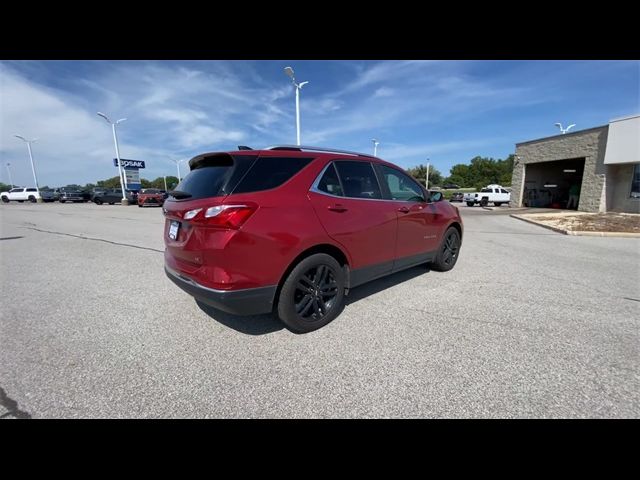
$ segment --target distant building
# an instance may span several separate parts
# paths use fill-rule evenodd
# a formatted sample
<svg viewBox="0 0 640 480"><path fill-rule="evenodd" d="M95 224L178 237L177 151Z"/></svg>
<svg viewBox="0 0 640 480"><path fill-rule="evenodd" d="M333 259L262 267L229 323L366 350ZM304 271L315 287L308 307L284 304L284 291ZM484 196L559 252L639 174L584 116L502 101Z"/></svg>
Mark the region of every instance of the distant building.
<svg viewBox="0 0 640 480"><path fill-rule="evenodd" d="M516 153L512 181L512 206L567 208L568 205L581 211L592 212L604 212L611 211L633 213L640 213L640 115L613 120L607 125L516 144ZM577 207L569 199L577 193Z"/></svg>

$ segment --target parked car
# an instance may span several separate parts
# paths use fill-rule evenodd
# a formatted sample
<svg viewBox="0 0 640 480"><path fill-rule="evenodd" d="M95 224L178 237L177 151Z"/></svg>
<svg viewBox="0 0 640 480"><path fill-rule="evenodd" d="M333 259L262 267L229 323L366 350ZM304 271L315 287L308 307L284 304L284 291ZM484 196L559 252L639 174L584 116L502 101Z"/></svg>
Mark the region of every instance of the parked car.
<svg viewBox="0 0 640 480"><path fill-rule="evenodd" d="M430 193L399 167L370 155L323 148L292 146L280 146L262 150L245 150L200 154L189 161L191 171L170 194L164 205L165 272L174 283L201 302L233 314L246 315L273 312L290 330L302 333L320 328L338 316L350 289L374 279L427 262L433 270L446 271L454 267L459 257L463 228L462 220L456 207L442 200L442 192Z"/></svg>
<svg viewBox="0 0 640 480"><path fill-rule="evenodd" d="M460 188L459 185L449 183L451 184L446 184L442 187L445 189L458 189Z"/></svg>
<svg viewBox="0 0 640 480"><path fill-rule="evenodd" d="M116 203L121 203L122 199L122 189L112 189L98 190L94 189L94 192L92 196L91 200L98 205L101 205L105 203L112 205ZM129 191L125 191L125 195L127 199L131 205L137 203L137 193Z"/></svg>
<svg viewBox="0 0 640 480"><path fill-rule="evenodd" d="M40 189L39 191L41 196L43 200L43 202L53 202L59 199L59 194L56 194L54 190L52 189Z"/></svg>
<svg viewBox="0 0 640 480"><path fill-rule="evenodd" d="M17 201L21 203L25 201L29 201L35 203L41 196L37 188L16 187L4 192L0 192L0 196L1 200L5 203L9 203L11 201Z"/></svg>
<svg viewBox="0 0 640 480"><path fill-rule="evenodd" d="M61 203L71 202L75 203L84 202L84 198L80 191L70 190L65 189L60 192L59 201Z"/></svg>
<svg viewBox="0 0 640 480"><path fill-rule="evenodd" d="M162 206L165 200L165 196L161 190L155 189L142 189L139 193L137 199L138 206L142 207L146 205L151 205Z"/></svg>
<svg viewBox="0 0 640 480"><path fill-rule="evenodd" d="M464 196L463 192L454 192L451 197L450 200L450 202L462 202L464 197Z"/></svg>
<svg viewBox="0 0 640 480"><path fill-rule="evenodd" d="M486 206L491 202L497 207L501 206L504 203L510 203L510 192L499 185L493 184L484 188L479 192L465 194L463 200L471 207L477 204L481 206Z"/></svg>

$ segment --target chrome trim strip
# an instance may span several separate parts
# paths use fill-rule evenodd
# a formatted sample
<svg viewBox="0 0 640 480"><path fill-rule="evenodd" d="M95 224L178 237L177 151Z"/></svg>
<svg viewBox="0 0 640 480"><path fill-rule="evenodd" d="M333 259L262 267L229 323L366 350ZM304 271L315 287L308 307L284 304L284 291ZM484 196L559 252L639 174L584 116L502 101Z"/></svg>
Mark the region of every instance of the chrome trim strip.
<svg viewBox="0 0 640 480"><path fill-rule="evenodd" d="M373 201L396 202L415 203L423 203L421 202L410 202L406 200L380 199L376 199L356 197L340 196L331 194L327 192L319 190L318 186L324 174L329 167L335 161L330 161L321 171L316 178L311 187L308 191L333 198L342 199L358 200ZM425 202L425 204L429 205L435 202ZM373 168L375 174L377 179L377 174Z"/></svg>
<svg viewBox="0 0 640 480"><path fill-rule="evenodd" d="M181 281L182 281L200 289L205 290L211 292L215 294L224 294L242 292L246 292L258 289L266 288L271 287L275 287L275 285L268 285L264 287L260 287L248 289L228 290L219 290L207 287L200 284L194 280L190 278L183 276L179 273L169 267L165 264L164 269L169 273Z"/></svg>

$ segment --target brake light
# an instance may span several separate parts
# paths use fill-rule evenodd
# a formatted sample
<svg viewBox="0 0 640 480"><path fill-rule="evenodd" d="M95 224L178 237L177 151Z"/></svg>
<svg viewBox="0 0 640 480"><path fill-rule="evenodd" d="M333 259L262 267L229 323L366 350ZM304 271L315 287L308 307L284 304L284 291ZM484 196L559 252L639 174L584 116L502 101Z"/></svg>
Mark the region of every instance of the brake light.
<svg viewBox="0 0 640 480"><path fill-rule="evenodd" d="M224 205L218 205L207 208L203 213L199 212L203 209L198 209L187 212L187 214L194 212L192 218L194 223L215 227L236 229L240 228L257 209L257 204L247 202L246 204Z"/></svg>

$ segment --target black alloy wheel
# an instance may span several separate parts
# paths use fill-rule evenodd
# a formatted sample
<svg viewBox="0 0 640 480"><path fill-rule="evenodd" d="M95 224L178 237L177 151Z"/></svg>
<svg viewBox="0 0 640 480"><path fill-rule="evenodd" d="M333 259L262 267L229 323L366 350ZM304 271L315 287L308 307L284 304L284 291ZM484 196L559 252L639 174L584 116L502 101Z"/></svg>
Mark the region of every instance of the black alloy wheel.
<svg viewBox="0 0 640 480"><path fill-rule="evenodd" d="M303 259L296 265L286 278L280 290L276 305L275 312L282 322L292 331L298 333L307 333L322 327L338 316L342 309L344 297L345 283L345 270L333 256L323 253L318 253Z"/></svg>
<svg viewBox="0 0 640 480"><path fill-rule="evenodd" d="M451 270L455 265L459 256L461 245L461 241L460 234L456 228L452 226L445 233L442 242L435 259L432 263L431 266L434 270L443 272Z"/></svg>
<svg viewBox="0 0 640 480"><path fill-rule="evenodd" d="M334 274L330 266L324 265L320 265L309 269L299 277L294 294L294 300L296 312L301 318L310 321L315 321L319 320L333 307L337 294L338 287Z"/></svg>

